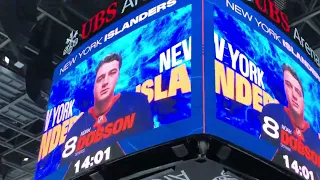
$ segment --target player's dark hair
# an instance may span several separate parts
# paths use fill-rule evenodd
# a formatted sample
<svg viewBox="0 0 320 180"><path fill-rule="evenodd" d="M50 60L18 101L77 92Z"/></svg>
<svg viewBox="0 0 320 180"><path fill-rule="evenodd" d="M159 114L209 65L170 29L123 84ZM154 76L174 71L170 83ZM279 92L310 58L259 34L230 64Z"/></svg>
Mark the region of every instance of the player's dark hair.
<svg viewBox="0 0 320 180"><path fill-rule="evenodd" d="M283 74L286 70L287 71L298 81L300 85L302 90L302 94L304 94L303 87L301 82L297 74L293 68L287 64L283 64L282 66Z"/></svg>
<svg viewBox="0 0 320 180"><path fill-rule="evenodd" d="M119 63L119 69L121 68L122 62L122 56L120 54L114 53L110 53L112 54L107 55L98 65L96 69L96 74L101 67L103 65L106 63L108 63L114 61L118 61Z"/></svg>

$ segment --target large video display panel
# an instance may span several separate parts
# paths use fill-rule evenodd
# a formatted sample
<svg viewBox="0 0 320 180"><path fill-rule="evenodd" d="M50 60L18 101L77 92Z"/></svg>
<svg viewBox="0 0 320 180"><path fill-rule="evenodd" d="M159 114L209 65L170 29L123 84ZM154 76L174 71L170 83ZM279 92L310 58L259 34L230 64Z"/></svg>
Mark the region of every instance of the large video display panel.
<svg viewBox="0 0 320 180"><path fill-rule="evenodd" d="M216 134L272 161L296 173L305 179L309 180L319 179L320 155L320 101L319 74L318 70L302 51L295 46L284 34L264 18L239 1L235 0L225 0L219 4L210 3L213 26L213 38L214 82L216 117L217 121L208 122L207 129L209 133Z"/></svg>
<svg viewBox="0 0 320 180"><path fill-rule="evenodd" d="M75 51L56 69L49 101L47 116L40 148L37 168L35 179L50 179L57 178L66 179L72 177L100 164L112 161L129 154L176 138L203 131L201 121L192 121L191 90L191 79L193 75L197 76L202 72L191 69L192 53L191 45L193 32L191 20L192 6L188 1L179 1L173 0L163 1L159 0L152 2L98 34L87 43Z"/></svg>

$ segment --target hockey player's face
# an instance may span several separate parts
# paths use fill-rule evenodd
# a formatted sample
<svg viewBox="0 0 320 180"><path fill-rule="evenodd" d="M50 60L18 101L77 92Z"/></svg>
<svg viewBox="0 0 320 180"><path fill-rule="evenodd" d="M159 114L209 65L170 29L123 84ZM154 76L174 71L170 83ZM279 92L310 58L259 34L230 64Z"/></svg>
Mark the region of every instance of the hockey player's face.
<svg viewBox="0 0 320 180"><path fill-rule="evenodd" d="M285 91L288 102L288 106L292 112L293 111L297 115L303 115L304 111L304 104L303 93L302 88L299 82L289 71L285 71L284 74L284 83Z"/></svg>
<svg viewBox="0 0 320 180"><path fill-rule="evenodd" d="M94 96L96 101L101 101L105 100L109 97L114 93L114 89L117 83L119 75L119 62L115 60L110 62L109 62L102 65L98 71L96 75L95 83L94 88Z"/></svg>

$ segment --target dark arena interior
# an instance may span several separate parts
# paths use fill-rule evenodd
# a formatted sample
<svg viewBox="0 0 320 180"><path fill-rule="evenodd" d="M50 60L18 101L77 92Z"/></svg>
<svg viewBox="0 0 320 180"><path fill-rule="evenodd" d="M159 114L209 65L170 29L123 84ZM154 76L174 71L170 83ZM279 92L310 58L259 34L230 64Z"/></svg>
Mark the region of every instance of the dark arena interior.
<svg viewBox="0 0 320 180"><path fill-rule="evenodd" d="M123 14L114 16L113 21L117 21L148 4L158 2L158 0L131 0L133 4L141 3L129 11L119 8L124 6L129 0L0 0L0 122L0 180L21 180L42 179L44 178L35 178L41 142L47 115L48 103L50 98L55 67L63 68L63 72L69 68L65 66L59 66L69 56L65 52L67 38L78 29L74 38L79 38L73 49L77 49L96 34L111 26L113 22L107 20L106 22L91 32L81 33L84 22L90 22L99 12L108 13L113 3L117 2L119 7L116 9ZM210 172L212 167L206 163L216 163L223 164L222 169L226 172L232 172L237 178L233 179L229 176L225 176L226 179L272 180L303 179L292 172L250 151L245 148L227 141L222 137L218 137L212 134L195 133L157 144L142 150L97 166L73 176L69 179L108 180L145 179L163 180L193 180L192 178L170 175L176 173L181 166L191 169L197 164L202 167L192 174L196 175L202 172ZM237 0L242 2L266 18L283 32L307 54L308 50L303 49L300 44L306 42L316 55L320 56L320 0L265 0L268 3L272 3L280 11L286 14L291 31L286 33L281 23L275 23L271 17L269 7L263 12L254 4L260 0ZM220 0L203 0L203 2L222 1ZM313 86L317 89L320 96L319 84ZM320 110L316 119L320 120ZM212 177L210 178L216 180L222 180Z"/></svg>

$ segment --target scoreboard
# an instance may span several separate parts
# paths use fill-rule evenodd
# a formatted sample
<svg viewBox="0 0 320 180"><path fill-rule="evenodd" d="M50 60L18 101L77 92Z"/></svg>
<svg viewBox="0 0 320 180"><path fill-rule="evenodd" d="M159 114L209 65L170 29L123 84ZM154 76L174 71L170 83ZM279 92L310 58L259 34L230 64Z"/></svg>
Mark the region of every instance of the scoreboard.
<svg viewBox="0 0 320 180"><path fill-rule="evenodd" d="M200 65L192 67L193 57L192 53L193 35L198 31L193 29L192 18L192 1L165 0L167 1L153 1L134 11L95 35L89 40L70 54L55 70L46 119L39 155L35 179L53 178L60 179L67 179L100 164L110 162L124 156L149 147L190 134L202 132L202 122L195 120L192 112L200 108L198 104L201 99L191 101L193 82L198 84L202 81L198 77L201 73Z"/></svg>
<svg viewBox="0 0 320 180"><path fill-rule="evenodd" d="M215 82L208 89L215 94L206 99L208 112L213 106L216 113L207 118L206 132L228 140L293 172L305 179L319 179L319 159L320 129L319 122L320 118L319 97L320 93L319 82L319 70L303 51L287 37L288 36L262 16L242 2L237 0L224 0L222 4L215 1L208 3L208 10L212 23L208 25L213 35L212 40L207 46L210 57L206 58L206 69L207 82Z"/></svg>
<svg viewBox="0 0 320 180"><path fill-rule="evenodd" d="M319 149L320 139L320 105L319 70L299 47L294 44L286 34L261 15L240 0L154 0L143 5L115 22L109 23L107 28L100 31L71 53L55 70L38 160L35 179L67 179L78 175L101 164L108 164L133 153L179 138L194 134L205 134L222 138L251 152L287 169L308 180L318 179L320 163Z"/></svg>

